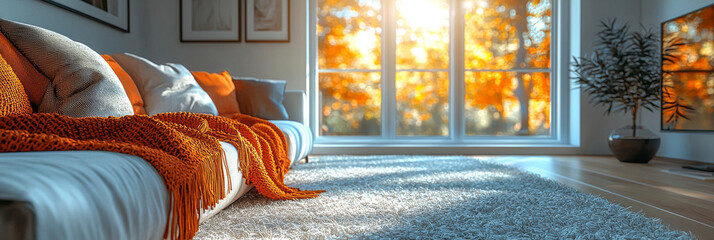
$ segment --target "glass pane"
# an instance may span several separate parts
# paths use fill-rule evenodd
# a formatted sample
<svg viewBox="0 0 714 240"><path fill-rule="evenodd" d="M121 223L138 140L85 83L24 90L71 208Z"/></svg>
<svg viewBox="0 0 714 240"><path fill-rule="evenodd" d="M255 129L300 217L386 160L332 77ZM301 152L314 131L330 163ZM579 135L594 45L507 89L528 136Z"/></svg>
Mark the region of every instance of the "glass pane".
<svg viewBox="0 0 714 240"><path fill-rule="evenodd" d="M380 69L381 49L381 4L379 0L318 0L317 22L318 64L318 69Z"/></svg>
<svg viewBox="0 0 714 240"><path fill-rule="evenodd" d="M447 69L449 65L449 0L396 0L397 18L396 41L396 59L397 69Z"/></svg>
<svg viewBox="0 0 714 240"><path fill-rule="evenodd" d="M396 133L400 136L447 136L449 133L449 77L447 72L397 72L396 77L397 103L396 107L397 113L397 128Z"/></svg>
<svg viewBox="0 0 714 240"><path fill-rule="evenodd" d="M320 95L321 127L320 131L321 135L348 135L352 136L381 135L381 73L351 73L320 73L319 77Z"/></svg>
<svg viewBox="0 0 714 240"><path fill-rule="evenodd" d="M550 135L550 107L550 73L541 72L533 73L498 72L465 72L465 79L466 94L465 99L466 134L472 136L476 135L484 136L546 135Z"/></svg>
<svg viewBox="0 0 714 240"><path fill-rule="evenodd" d="M524 68L550 68L550 58L551 0L472 0L464 2L465 18L465 69L501 69Z"/></svg>
<svg viewBox="0 0 714 240"><path fill-rule="evenodd" d="M714 72L676 72L665 76L663 99L664 107L662 111L662 128L672 130L714 130L714 104ZM678 106L683 105L693 109L688 109Z"/></svg>
<svg viewBox="0 0 714 240"><path fill-rule="evenodd" d="M675 64L667 64L664 69L669 71L686 70L703 70L710 71L714 70L714 23L710 20L712 15L714 15L714 6L709 6L689 14L664 23L662 28L664 39L667 41L675 39L679 39L684 45L679 47L677 51L678 59Z"/></svg>

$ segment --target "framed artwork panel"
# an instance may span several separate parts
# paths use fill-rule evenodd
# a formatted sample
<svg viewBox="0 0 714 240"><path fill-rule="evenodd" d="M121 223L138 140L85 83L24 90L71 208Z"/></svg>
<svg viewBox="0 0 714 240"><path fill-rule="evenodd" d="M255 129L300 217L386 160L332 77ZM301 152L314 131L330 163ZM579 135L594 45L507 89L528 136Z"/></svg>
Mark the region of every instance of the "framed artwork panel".
<svg viewBox="0 0 714 240"><path fill-rule="evenodd" d="M63 8L81 15L95 20L120 30L127 32L130 30L129 17L129 0L44 0L44 1Z"/></svg>
<svg viewBox="0 0 714 240"><path fill-rule="evenodd" d="M240 35L241 31L240 21L241 5L239 0L181 0L180 14L181 24L181 42L241 42L241 37Z"/></svg>
<svg viewBox="0 0 714 240"><path fill-rule="evenodd" d="M661 118L661 131L714 131L714 53L713 49L714 45L714 4L713 4L661 23L663 45L668 42L679 42L683 44L677 48L671 61L662 61L662 65Z"/></svg>
<svg viewBox="0 0 714 240"><path fill-rule="evenodd" d="M289 42L290 27L289 20L290 15L289 14L289 0L246 0L246 18L245 23L246 33L246 42Z"/></svg>

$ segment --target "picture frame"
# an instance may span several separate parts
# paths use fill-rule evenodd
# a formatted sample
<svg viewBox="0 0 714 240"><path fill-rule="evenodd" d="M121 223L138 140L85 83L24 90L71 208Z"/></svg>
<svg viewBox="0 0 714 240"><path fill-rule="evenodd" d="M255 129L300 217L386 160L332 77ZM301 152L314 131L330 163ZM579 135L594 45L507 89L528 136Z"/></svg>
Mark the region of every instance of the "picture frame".
<svg viewBox="0 0 714 240"><path fill-rule="evenodd" d="M290 42L290 0L246 0L245 15L246 42Z"/></svg>
<svg viewBox="0 0 714 240"><path fill-rule="evenodd" d="M241 0L180 0L180 30L180 42L241 42Z"/></svg>
<svg viewBox="0 0 714 240"><path fill-rule="evenodd" d="M672 132L714 132L714 116L711 112L714 95L710 93L714 88L709 82L714 78L714 60L710 51L705 50L714 44L714 28L711 24L714 20L714 3L668 20L661 23L661 34L662 46L673 39L683 44L677 47L676 57L670 61L661 61L661 68L662 72L660 98L660 130Z"/></svg>
<svg viewBox="0 0 714 240"><path fill-rule="evenodd" d="M46 2L97 21L117 29L128 33L130 31L129 12L129 0L43 0Z"/></svg>

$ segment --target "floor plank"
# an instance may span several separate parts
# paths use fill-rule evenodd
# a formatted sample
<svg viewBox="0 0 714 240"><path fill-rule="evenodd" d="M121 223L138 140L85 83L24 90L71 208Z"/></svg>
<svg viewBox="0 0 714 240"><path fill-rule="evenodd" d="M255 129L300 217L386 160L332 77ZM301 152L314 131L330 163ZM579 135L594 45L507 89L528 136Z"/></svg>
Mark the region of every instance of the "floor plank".
<svg viewBox="0 0 714 240"><path fill-rule="evenodd" d="M685 164L693 164L694 162L670 159L658 158L647 164L640 164L622 163L609 156L483 156L488 160L514 166L549 178L584 192L600 196L608 200L630 208L634 211L642 211L646 216L661 219L664 224L676 229L691 232L700 239L714 239L714 181L704 181L662 172L663 169L678 168Z"/></svg>

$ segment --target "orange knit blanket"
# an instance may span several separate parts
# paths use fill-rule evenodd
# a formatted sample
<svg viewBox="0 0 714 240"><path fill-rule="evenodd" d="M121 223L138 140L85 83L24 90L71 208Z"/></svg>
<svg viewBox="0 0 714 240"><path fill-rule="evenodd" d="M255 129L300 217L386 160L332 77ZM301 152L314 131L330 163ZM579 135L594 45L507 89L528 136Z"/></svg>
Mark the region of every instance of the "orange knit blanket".
<svg viewBox="0 0 714 240"><path fill-rule="evenodd" d="M73 118L56 114L35 114L0 116L0 152L46 151L67 150L102 150L129 154L141 157L153 166L163 178L172 198L172 208L165 236L174 239L191 239L198 229L198 221L200 210L213 207L221 199L225 197L224 175L225 159L219 141L227 142L238 148L240 169L248 184L252 183L261 195L274 199L294 199L315 197L324 191L304 191L286 186L282 181L291 163L287 156L286 141L280 130L273 124L265 120L238 114L228 118L203 114L181 113L166 113L153 116L142 116Z"/></svg>

